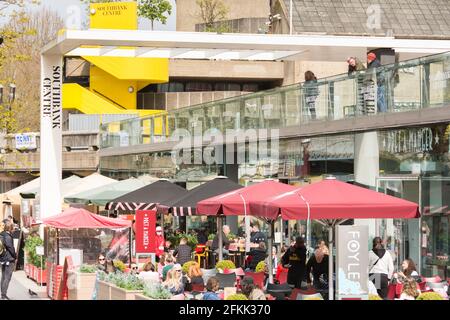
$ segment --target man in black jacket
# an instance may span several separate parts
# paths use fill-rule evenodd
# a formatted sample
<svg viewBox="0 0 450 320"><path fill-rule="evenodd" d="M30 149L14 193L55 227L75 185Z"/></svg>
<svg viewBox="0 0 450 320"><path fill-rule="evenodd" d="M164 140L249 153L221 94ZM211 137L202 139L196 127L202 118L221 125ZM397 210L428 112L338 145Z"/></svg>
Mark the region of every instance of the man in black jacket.
<svg viewBox="0 0 450 320"><path fill-rule="evenodd" d="M288 284L293 285L297 288L301 289L301 283L305 277L306 261L306 249L303 237L297 237L294 246L291 246L282 257L282 261L283 265L288 267L288 275L287 280Z"/></svg>
<svg viewBox="0 0 450 320"><path fill-rule="evenodd" d="M1 300L10 300L7 296L7 292L15 266L16 254L14 246L14 242L11 234L14 228L13 223L7 219L3 221L4 225L4 231L0 233L0 237L4 247L4 251L0 257L0 263L2 271L1 284Z"/></svg>

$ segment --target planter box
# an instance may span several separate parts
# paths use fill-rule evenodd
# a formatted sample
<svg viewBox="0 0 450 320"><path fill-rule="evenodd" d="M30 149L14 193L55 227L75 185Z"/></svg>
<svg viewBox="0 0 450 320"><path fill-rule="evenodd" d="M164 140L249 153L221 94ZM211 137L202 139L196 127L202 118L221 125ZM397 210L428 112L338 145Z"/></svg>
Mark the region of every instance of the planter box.
<svg viewBox="0 0 450 320"><path fill-rule="evenodd" d="M71 271L68 274L68 300L92 300L92 296L95 288L96 273L83 273Z"/></svg>
<svg viewBox="0 0 450 320"><path fill-rule="evenodd" d="M98 289L97 296L97 300L111 300L111 288L113 285L107 282L98 280Z"/></svg>
<svg viewBox="0 0 450 320"><path fill-rule="evenodd" d="M152 298L150 298L142 294L135 294L135 300L156 300Z"/></svg>
<svg viewBox="0 0 450 320"><path fill-rule="evenodd" d="M114 286L112 286L111 289L111 300L135 300L135 295L138 294L142 294L143 290L136 290L130 291Z"/></svg>
<svg viewBox="0 0 450 320"><path fill-rule="evenodd" d="M43 270L39 268L35 268L36 270L36 282L39 284L46 284L47 282L47 270Z"/></svg>
<svg viewBox="0 0 450 320"><path fill-rule="evenodd" d="M37 269L34 265L30 265L30 277L32 280L36 280L36 269Z"/></svg>
<svg viewBox="0 0 450 320"><path fill-rule="evenodd" d="M24 266L24 270L25 272L27 277L30 277L30 273L31 265L28 263L27 262Z"/></svg>

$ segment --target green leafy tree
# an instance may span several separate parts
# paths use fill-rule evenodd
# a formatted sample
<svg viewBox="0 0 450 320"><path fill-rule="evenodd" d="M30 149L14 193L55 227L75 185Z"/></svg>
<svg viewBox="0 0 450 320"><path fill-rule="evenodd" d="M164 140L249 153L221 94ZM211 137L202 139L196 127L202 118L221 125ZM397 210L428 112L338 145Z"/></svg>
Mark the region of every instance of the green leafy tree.
<svg viewBox="0 0 450 320"><path fill-rule="evenodd" d="M166 24L167 18L172 12L172 7L169 1L165 0L138 0L138 16L149 19L151 22L151 28L153 31L154 25L154 21L159 21L163 24Z"/></svg>
<svg viewBox="0 0 450 320"><path fill-rule="evenodd" d="M199 17L201 21L205 24L205 32L230 32L228 25L223 21L228 19L228 14L229 10L222 0L196 0L197 5L199 9Z"/></svg>

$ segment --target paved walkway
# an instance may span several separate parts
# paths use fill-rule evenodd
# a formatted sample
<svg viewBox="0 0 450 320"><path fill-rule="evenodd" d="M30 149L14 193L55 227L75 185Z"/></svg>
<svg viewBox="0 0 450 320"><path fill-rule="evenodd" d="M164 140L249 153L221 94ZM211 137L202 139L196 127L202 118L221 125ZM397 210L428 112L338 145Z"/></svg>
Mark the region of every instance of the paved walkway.
<svg viewBox="0 0 450 320"><path fill-rule="evenodd" d="M30 279L27 278L24 271L16 271L13 275L8 291L8 297L12 300L48 300L46 292L46 286L40 286ZM36 296L30 296L29 289L38 294Z"/></svg>

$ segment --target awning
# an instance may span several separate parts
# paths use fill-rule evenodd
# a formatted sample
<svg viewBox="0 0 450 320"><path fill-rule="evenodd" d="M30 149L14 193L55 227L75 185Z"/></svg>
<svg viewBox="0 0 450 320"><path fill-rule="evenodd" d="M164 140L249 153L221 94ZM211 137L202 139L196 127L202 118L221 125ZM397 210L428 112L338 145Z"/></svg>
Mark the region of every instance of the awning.
<svg viewBox="0 0 450 320"><path fill-rule="evenodd" d="M187 190L177 185L166 180L160 180L144 187L121 196L106 204L106 210L127 210L131 211L138 210L150 210L156 207L158 203L169 201L180 198L188 192Z"/></svg>
<svg viewBox="0 0 450 320"><path fill-rule="evenodd" d="M133 178L123 180L95 188L65 197L64 201L70 203L91 204L99 206L104 206L110 201L125 194L141 188L157 180L145 180Z"/></svg>
<svg viewBox="0 0 450 320"><path fill-rule="evenodd" d="M328 179L305 186L286 193L271 197L264 200L256 201L250 203L251 214L271 220L276 219L280 214L283 220L304 220L308 219L315 220L360 219L386 218L403 219L420 217L418 204L371 190L353 185L333 179Z"/></svg>
<svg viewBox="0 0 450 320"><path fill-rule="evenodd" d="M71 190L83 179L75 175L73 175L69 177L62 180L61 185L62 194L64 195L66 193L71 191ZM30 189L20 192L20 194L23 198L34 199L36 195L40 192L40 185L38 185Z"/></svg>
<svg viewBox="0 0 450 320"><path fill-rule="evenodd" d="M117 182L117 180L104 176L98 173L94 173L90 175L83 178L77 182L75 186L67 190L63 190L62 195L64 197L68 197L84 191L103 186L113 183Z"/></svg>
<svg viewBox="0 0 450 320"><path fill-rule="evenodd" d="M244 188L236 190L200 201L197 205L197 214L212 215L243 215L245 214L252 215L249 205L250 202L267 199L269 197L297 189L296 187L271 180L267 180L259 183L254 184Z"/></svg>
<svg viewBox="0 0 450 320"><path fill-rule="evenodd" d="M117 229L122 228L131 227L132 223L131 221L121 219L113 218L109 218L94 214L86 210L78 208L70 208L55 216L43 219L42 223L48 226L61 229L65 229L88 228L92 229L99 228Z"/></svg>
<svg viewBox="0 0 450 320"><path fill-rule="evenodd" d="M176 216L183 216L192 215L196 213L197 202L234 190L243 188L238 184L226 177L216 177L216 178L198 186L188 192L187 194L180 198L164 202L163 200L157 208L163 212L169 212Z"/></svg>

